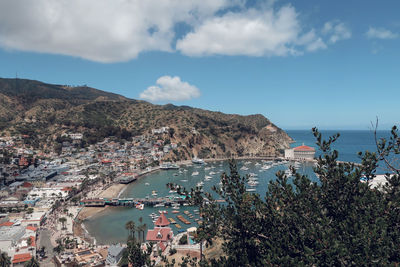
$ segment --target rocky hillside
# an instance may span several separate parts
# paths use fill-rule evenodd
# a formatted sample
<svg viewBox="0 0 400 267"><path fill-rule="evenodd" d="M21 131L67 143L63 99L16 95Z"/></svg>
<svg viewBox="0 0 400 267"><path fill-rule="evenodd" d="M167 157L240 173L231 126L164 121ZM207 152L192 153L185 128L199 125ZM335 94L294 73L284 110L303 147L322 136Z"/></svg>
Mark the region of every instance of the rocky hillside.
<svg viewBox="0 0 400 267"><path fill-rule="evenodd" d="M241 116L209 111L185 106L163 105L154 105L148 102L129 99L122 96L87 87L72 87L48 84L36 81L20 79L0 79L0 130L2 135L26 134L34 137L32 143L35 147L47 148L55 138L65 132L84 132L86 142L90 144L112 135L124 139L128 139L132 136L144 134L150 134L152 129L167 126L172 129L159 138L181 144L181 149L170 157L189 158L194 155L204 158L213 157L254 155L278 155L283 149L288 147L291 140L287 134L262 115Z"/></svg>

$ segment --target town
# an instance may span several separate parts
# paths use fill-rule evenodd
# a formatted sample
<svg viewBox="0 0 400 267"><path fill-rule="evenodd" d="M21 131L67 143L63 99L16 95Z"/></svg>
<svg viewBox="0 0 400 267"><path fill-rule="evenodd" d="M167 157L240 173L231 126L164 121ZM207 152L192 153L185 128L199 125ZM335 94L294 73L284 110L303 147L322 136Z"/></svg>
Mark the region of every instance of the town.
<svg viewBox="0 0 400 267"><path fill-rule="evenodd" d="M0 138L0 177L1 183L0 198L0 250L10 256L13 266L22 266L33 257L38 259L45 266L72 266L76 263L80 266L112 266L120 260L124 246L119 244L110 246L96 246L91 238L82 228L79 214L85 204L90 203L94 206L93 201L103 192L116 186L118 192L122 186L135 180L142 175L161 168L169 168L174 165L163 160L179 146L175 143L167 142L169 127L154 128L149 134L133 137L131 141L121 140L111 137L92 145L80 147L85 135L78 133L66 133L57 138L61 146L59 153L53 151L46 153L28 146L29 135L20 135ZM170 223L163 213L155 224L154 230L149 230L147 241L156 242L155 255L160 247L165 249L167 242L174 242L172 230L167 227Z"/></svg>

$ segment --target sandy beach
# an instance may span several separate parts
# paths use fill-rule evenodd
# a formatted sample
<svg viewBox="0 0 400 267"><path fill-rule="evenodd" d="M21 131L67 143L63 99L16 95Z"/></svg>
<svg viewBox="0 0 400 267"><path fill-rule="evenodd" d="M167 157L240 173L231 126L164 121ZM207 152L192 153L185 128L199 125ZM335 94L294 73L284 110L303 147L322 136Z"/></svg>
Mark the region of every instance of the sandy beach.
<svg viewBox="0 0 400 267"><path fill-rule="evenodd" d="M88 197L93 198L114 198L119 197L122 193L127 187L129 185L123 184L114 184L104 190L100 189L91 192ZM108 208L109 207L84 207L79 213L77 217L78 220L83 221ZM238 160L252 160L269 159L269 157L240 157L234 159ZM222 161L229 160L229 158L212 158L208 159L204 159L205 162ZM187 165L192 164L192 160L185 160L183 161L176 162L176 164L181 165ZM159 168L156 168L139 176L138 179L142 178L155 171L159 171Z"/></svg>
<svg viewBox="0 0 400 267"><path fill-rule="evenodd" d="M118 197L121 192L125 189L127 185L125 184L114 184L104 190L100 190L92 197L105 198L113 198ZM83 221L89 218L97 213L106 209L108 207L84 207L79 213L77 217L78 220Z"/></svg>

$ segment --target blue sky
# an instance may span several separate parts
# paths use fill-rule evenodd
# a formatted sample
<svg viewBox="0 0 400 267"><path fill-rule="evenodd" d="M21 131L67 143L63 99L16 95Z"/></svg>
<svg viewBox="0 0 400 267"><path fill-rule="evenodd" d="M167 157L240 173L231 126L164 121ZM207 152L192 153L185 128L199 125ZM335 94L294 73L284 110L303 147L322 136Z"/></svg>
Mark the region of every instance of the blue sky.
<svg viewBox="0 0 400 267"><path fill-rule="evenodd" d="M370 129L370 122L379 117L381 129L399 123L400 74L400 1L330 1L326 0L286 1L194 0L182 1L113 1L98 0L94 1L71 1L54 3L48 0L29 1L16 0L0 2L0 77L14 77L17 71L19 77L33 79L51 83L89 86L137 99L141 98L157 104L172 103L237 114L262 114L284 129L309 129L314 126L324 129Z"/></svg>

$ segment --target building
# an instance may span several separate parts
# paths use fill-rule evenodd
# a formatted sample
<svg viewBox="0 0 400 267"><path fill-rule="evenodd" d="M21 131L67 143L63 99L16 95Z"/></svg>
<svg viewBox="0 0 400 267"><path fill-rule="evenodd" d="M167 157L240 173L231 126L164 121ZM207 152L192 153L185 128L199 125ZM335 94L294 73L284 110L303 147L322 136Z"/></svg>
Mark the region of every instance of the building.
<svg viewBox="0 0 400 267"><path fill-rule="evenodd" d="M32 254L30 253L21 253L19 254L15 254L12 260L13 267L14 266L24 266L25 263L31 260L32 256Z"/></svg>
<svg viewBox="0 0 400 267"><path fill-rule="evenodd" d="M75 264L78 266L96 267L100 267L105 266L105 260L102 255L98 252L92 249L84 249L80 250L74 250Z"/></svg>
<svg viewBox="0 0 400 267"><path fill-rule="evenodd" d="M108 254L106 259L106 263L107 265L116 266L122 257L123 253L123 251L126 249L119 244L116 245L111 245L108 249Z"/></svg>
<svg viewBox="0 0 400 267"><path fill-rule="evenodd" d="M70 133L68 134L71 139L76 140L81 140L83 138L83 134L81 133Z"/></svg>
<svg viewBox="0 0 400 267"><path fill-rule="evenodd" d="M82 205L86 207L104 207L105 205L105 200L103 199L96 198L94 199L84 199L80 201L80 205Z"/></svg>
<svg viewBox="0 0 400 267"><path fill-rule="evenodd" d="M0 250L9 254L10 254L10 249L11 249L16 246L20 239L25 235L26 231L25 226L9 226L5 225L0 227Z"/></svg>
<svg viewBox="0 0 400 267"><path fill-rule="evenodd" d="M162 253L166 248L170 244L173 239L173 233L172 228L168 227L170 223L168 219L166 217L164 213L161 213L161 214L155 223L156 227L152 230L148 230L146 237L147 242L152 242L156 243L154 247L153 248L153 253L157 253L158 249L161 249Z"/></svg>
<svg viewBox="0 0 400 267"><path fill-rule="evenodd" d="M314 159L315 153L315 149L312 147L307 146L303 144L303 145L294 148L286 149L285 150L285 157L286 159L297 160L310 160Z"/></svg>

